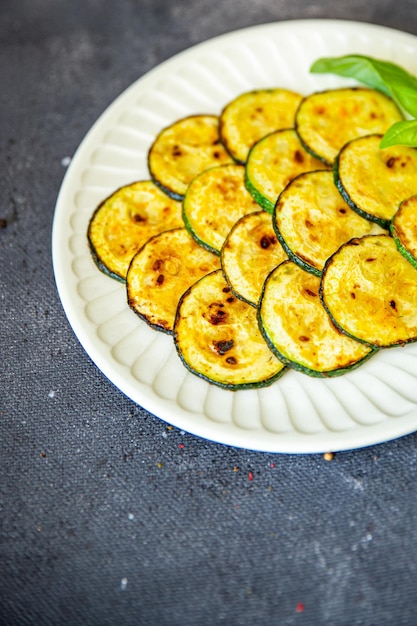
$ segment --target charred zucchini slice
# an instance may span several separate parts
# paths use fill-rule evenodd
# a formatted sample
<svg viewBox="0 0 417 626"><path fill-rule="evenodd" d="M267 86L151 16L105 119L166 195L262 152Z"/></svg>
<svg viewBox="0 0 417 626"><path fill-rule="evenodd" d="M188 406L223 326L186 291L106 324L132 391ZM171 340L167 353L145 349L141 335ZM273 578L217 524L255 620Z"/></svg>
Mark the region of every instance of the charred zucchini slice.
<svg viewBox="0 0 417 626"><path fill-rule="evenodd" d="M413 266L417 268L417 195L414 195L401 203L391 222L390 230L398 249Z"/></svg>
<svg viewBox="0 0 417 626"><path fill-rule="evenodd" d="M258 211L242 217L232 228L224 243L221 254L222 269L234 294L255 306L257 306L265 279L271 270L287 258L286 254L277 238L272 225L271 216L263 211Z"/></svg>
<svg viewBox="0 0 417 626"><path fill-rule="evenodd" d="M252 306L235 297L223 276L222 271L218 270L202 278L187 290L181 298L177 311L174 329L174 341L180 357L185 365L191 372L216 385L234 390L269 385L283 373L284 365L276 358L268 347L258 328L256 309Z"/></svg>
<svg viewBox="0 0 417 626"><path fill-rule="evenodd" d="M387 228L401 201L417 192L417 149L403 146L398 146L380 149L382 134L365 136L352 141L343 147L336 160L335 169L335 179L339 190L348 204L362 216Z"/></svg>
<svg viewBox="0 0 417 626"><path fill-rule="evenodd" d="M334 183L332 170L302 173L286 187L278 198L273 217L273 224L278 237L291 260L315 275L320 276L326 261L341 245L352 238L368 234L387 232L380 227L365 219L352 210L340 195Z"/></svg>
<svg viewBox="0 0 417 626"><path fill-rule="evenodd" d="M127 297L129 306L144 320L155 329L172 333L176 310L180 296L196 281L203 276L219 268L220 264L217 256L199 246L184 227L163 232L149 240L137 253L132 260L127 275Z"/></svg>
<svg viewBox="0 0 417 626"><path fill-rule="evenodd" d="M417 269L412 266L397 249L394 239L386 234L353 239L342 246L327 262L322 277L320 290L323 303L336 326L348 335L373 346L382 348L405 344L417 340Z"/></svg>
<svg viewBox="0 0 417 626"><path fill-rule="evenodd" d="M245 180L247 188L261 207L268 212L272 213L278 196L287 184L298 175L304 172L322 169L328 167L306 151L294 129L286 129L271 133L257 142L250 150L246 164L245 175Z"/></svg>
<svg viewBox="0 0 417 626"><path fill-rule="evenodd" d="M160 132L150 148L148 155L148 165L151 176L155 183L173 198L182 200L188 185L195 176L209 167L233 161L221 143L219 136L219 120L217 115L192 115L177 121Z"/></svg>
<svg viewBox="0 0 417 626"><path fill-rule="evenodd" d="M309 152L329 165L333 165L336 157L341 148L348 142L357 137L370 134L380 133L384 134L392 124L403 119L402 115L395 103L387 96L378 91L360 87L336 89L313 93L305 97L298 108L295 125L301 141Z"/></svg>
<svg viewBox="0 0 417 626"><path fill-rule="evenodd" d="M220 255L222 246L231 228L240 217L259 208L257 204L245 187L244 178L244 166L233 163L208 169L193 179L188 188L183 203L183 218L186 227L199 244Z"/></svg>
<svg viewBox="0 0 417 626"><path fill-rule="evenodd" d="M290 261L285 261L272 271L265 282L259 309L260 327L267 342L279 359L294 369L315 377L324 377L341 375L358 366L374 352L371 348L341 333L333 324L321 303L319 295L320 279L305 271Z"/></svg>
<svg viewBox="0 0 417 626"><path fill-rule="evenodd" d="M220 135L224 145L234 159L241 164L245 163L250 149L254 143L271 132L276 130L293 127L296 110L302 98L300 94L281 88L248 91L241 94L225 106L220 115Z"/></svg>
<svg viewBox="0 0 417 626"><path fill-rule="evenodd" d="M170 198L164 193L151 181L138 181L117 190L101 203L95 211L89 223L87 236L92 255L99 269L108 275L124 282L131 259L134 255L150 237L166 229L183 226L181 203Z"/></svg>

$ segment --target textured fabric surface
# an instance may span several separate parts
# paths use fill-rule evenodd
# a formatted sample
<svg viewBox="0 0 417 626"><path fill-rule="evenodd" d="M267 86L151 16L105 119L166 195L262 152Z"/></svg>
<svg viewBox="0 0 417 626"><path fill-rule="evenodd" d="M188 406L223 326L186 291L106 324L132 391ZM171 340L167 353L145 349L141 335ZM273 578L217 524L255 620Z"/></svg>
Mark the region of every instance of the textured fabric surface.
<svg viewBox="0 0 417 626"><path fill-rule="evenodd" d="M50 625L132 626L291 625L328 626L414 626L417 622L416 586L417 574L417 434L362 450L337 454L330 463L320 455L278 455L250 452L204 441L169 426L132 403L107 380L86 355L67 322L56 291L51 262L51 231L55 201L68 161L92 123L120 92L149 69L187 47L227 31L269 21L315 17L355 19L389 26L417 34L417 6L413 0L352 0L348 2L293 0L191 0L182 2L163 0L2 0L0 7L0 189L0 232L1 374L0 403L0 622L1 626Z"/></svg>

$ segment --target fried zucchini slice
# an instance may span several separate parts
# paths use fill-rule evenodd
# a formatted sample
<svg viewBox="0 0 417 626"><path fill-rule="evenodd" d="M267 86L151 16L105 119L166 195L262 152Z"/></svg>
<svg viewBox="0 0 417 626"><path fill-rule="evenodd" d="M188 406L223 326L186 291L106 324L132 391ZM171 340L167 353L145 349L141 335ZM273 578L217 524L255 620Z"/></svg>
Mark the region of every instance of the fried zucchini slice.
<svg viewBox="0 0 417 626"><path fill-rule="evenodd" d="M219 120L217 115L192 115L178 120L160 132L151 146L148 155L148 166L152 178L167 194L176 199L182 200L188 185L195 176L206 169L224 163L231 163L232 159L221 143L219 135Z"/></svg>
<svg viewBox="0 0 417 626"><path fill-rule="evenodd" d="M296 114L295 126L301 141L309 152L329 165L333 165L336 157L341 148L349 141L358 137L370 134L380 133L384 134L392 124L403 119L402 115L396 104L390 98L378 91L371 89L359 87L342 88L313 93L305 97L301 103Z"/></svg>
<svg viewBox="0 0 417 626"><path fill-rule="evenodd" d="M387 228L399 206L400 202L417 192L417 149L404 146L398 146L381 149L379 147L383 135L378 134L362 137L350 142L342 148L336 160L335 167L335 178L338 189L348 204L362 216Z"/></svg>
<svg viewBox="0 0 417 626"><path fill-rule="evenodd" d="M138 181L120 188L113 193L99 205L90 219L87 236L93 258L100 270L113 278L124 281L131 260L134 255L150 237L166 229L183 226L181 203L170 198L151 181Z"/></svg>
<svg viewBox="0 0 417 626"><path fill-rule="evenodd" d="M244 178L244 166L234 163L208 169L193 179L188 188L183 203L183 219L186 227L199 244L220 255L223 244L231 228L242 216L259 208L257 204L245 187Z"/></svg>
<svg viewBox="0 0 417 626"><path fill-rule="evenodd" d="M292 181L282 192L276 205L273 217L273 224L278 237L291 260L315 275L320 276L326 261L341 245L352 238L368 234L386 233L380 226L365 219L352 210L340 195L334 183L332 170L303 173Z"/></svg>
<svg viewBox="0 0 417 626"><path fill-rule="evenodd" d="M401 203L391 222L390 229L391 233L394 238L398 249L413 266L417 268L417 194L401 202Z"/></svg>
<svg viewBox="0 0 417 626"><path fill-rule="evenodd" d="M137 253L132 260L127 275L126 283L128 304L140 317L156 330L172 333L177 305L182 294L196 281L203 276L219 268L220 264L217 256L199 246L184 227L163 232L150 239Z"/></svg>
<svg viewBox="0 0 417 626"><path fill-rule="evenodd" d="M180 357L185 366L196 375L216 385L233 390L266 386L276 380L284 372L284 366L269 349L258 328L256 309L252 306L235 297L223 276L222 271L218 270L202 278L187 290L181 298L178 308L174 328L174 341Z"/></svg>
<svg viewBox="0 0 417 626"><path fill-rule="evenodd" d="M372 346L382 348L405 344L417 340L417 269L412 266L397 249L394 239L386 234L353 239L342 246L327 262L322 276L320 291L323 303L336 326L345 333Z"/></svg>
<svg viewBox="0 0 417 626"><path fill-rule="evenodd" d="M254 144L249 153L245 171L245 183L247 188L261 207L268 212L272 214L278 196L288 183L301 173L327 168L327 166L306 151L293 127L271 133Z"/></svg>
<svg viewBox="0 0 417 626"><path fill-rule="evenodd" d="M319 293L320 279L288 260L282 263L270 273L265 282L259 309L260 328L268 344L278 358L289 366L310 376L323 377L342 375L363 363L375 350L343 334L333 325L320 300Z"/></svg>
<svg viewBox="0 0 417 626"><path fill-rule="evenodd" d="M263 211L258 211L242 217L232 228L224 243L221 253L221 261L224 274L235 295L255 306L257 305L261 294L264 281L271 270L287 258L286 254L277 238L272 225L271 215Z"/></svg>
<svg viewBox="0 0 417 626"><path fill-rule="evenodd" d="M296 110L302 98L301 94L282 88L252 90L241 94L225 106L220 115L220 134L223 144L234 159L241 164L245 163L250 149L254 143L271 132L276 130L293 127Z"/></svg>

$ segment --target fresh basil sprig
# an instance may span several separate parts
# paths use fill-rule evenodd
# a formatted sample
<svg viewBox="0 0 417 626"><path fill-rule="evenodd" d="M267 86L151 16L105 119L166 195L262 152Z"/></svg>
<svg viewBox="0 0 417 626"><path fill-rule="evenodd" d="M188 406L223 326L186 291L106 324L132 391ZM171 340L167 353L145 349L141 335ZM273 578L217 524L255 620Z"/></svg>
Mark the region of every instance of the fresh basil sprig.
<svg viewBox="0 0 417 626"><path fill-rule="evenodd" d="M393 99L401 109L413 117L417 118L417 78L396 64L362 55L347 55L340 57L327 57L321 58L314 62L310 69L311 73L331 73L347 77L353 78L370 87L378 90L393 98ZM405 145L417 148L417 119L399 121L389 128L382 139L381 148L397 145Z"/></svg>

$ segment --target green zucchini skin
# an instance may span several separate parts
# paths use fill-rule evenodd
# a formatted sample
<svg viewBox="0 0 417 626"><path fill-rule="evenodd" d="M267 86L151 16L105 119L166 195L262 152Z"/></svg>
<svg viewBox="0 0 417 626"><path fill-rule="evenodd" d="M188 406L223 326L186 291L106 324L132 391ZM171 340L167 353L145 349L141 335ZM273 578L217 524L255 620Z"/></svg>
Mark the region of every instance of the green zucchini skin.
<svg viewBox="0 0 417 626"><path fill-rule="evenodd" d="M341 376L355 369L364 363L377 351L373 348L364 345L353 339L353 345L349 337L335 330L317 295L319 279L311 276L307 279L308 274L290 260L282 263L272 270L265 281L258 309L258 322L261 333L273 353L290 368L314 378L324 378ZM269 318L271 304L266 302L269 296L269 284L273 284L276 279L281 280L281 276L286 274L295 279L289 279L290 294L273 294L272 303L277 303L283 298L285 311L276 310L276 304L274 304L274 318ZM297 317L293 317L295 311L302 311L309 297L310 302L307 306L309 323L306 327L299 325ZM330 366L330 361L323 355L326 349L337 356L337 366L323 367L326 362ZM310 337L293 338L285 326L291 322L291 333L303 332L305 328ZM278 333L274 331L273 325L281 317L282 323L278 325ZM309 348L310 352L302 349L303 344ZM303 294L306 290L309 295L305 298ZM283 347L285 342L287 352Z"/></svg>
<svg viewBox="0 0 417 626"><path fill-rule="evenodd" d="M98 269L104 274L110 278L119 282L126 285L126 279L115 272L111 271L101 260L95 249L94 245L93 245L88 234L87 239L89 248L91 256Z"/></svg>
<svg viewBox="0 0 417 626"><path fill-rule="evenodd" d="M273 214L273 225L278 238L290 259L303 269L317 276L321 275L326 260L343 243L355 236L361 236L375 231L386 233L380 227L367 220L351 209L343 199L334 184L332 171L323 169L301 173L292 180L279 195Z"/></svg>
<svg viewBox="0 0 417 626"><path fill-rule="evenodd" d="M132 258L139 248L153 235L166 229L181 226L182 222L181 213L181 204L168 197L150 180L140 180L120 187L101 202L93 213L89 221L87 232L87 239L91 255L99 270L108 276L121 282L125 282L127 269Z"/></svg>
<svg viewBox="0 0 417 626"><path fill-rule="evenodd" d="M370 214L362 209L358 206L353 201L343 185L340 178L339 168L340 152L336 159L334 165L334 182L336 187L341 195L341 196L348 206L362 217L368 220L373 222L383 228L388 230L390 226L390 220L381 218Z"/></svg>
<svg viewBox="0 0 417 626"><path fill-rule="evenodd" d="M258 205L246 188L244 182L245 166L235 163L212 167L207 169L195 177L189 185L183 201L182 210L182 215L185 226L190 233L201 246L220 256L223 244L232 227L241 217L258 209Z"/></svg>
<svg viewBox="0 0 417 626"><path fill-rule="evenodd" d="M401 202L417 192L417 149L404 146L395 146L381 149L380 145L382 138L382 134L370 134L365 136L358 137L344 145L336 159L334 170L335 184L348 205L367 220L378 224L384 228L389 229L390 224Z"/></svg>
<svg viewBox="0 0 417 626"><path fill-rule="evenodd" d="M390 228L391 234L396 244L398 250L406 259L413 267L417 269L417 259L403 244L396 231L395 226L391 223Z"/></svg>
<svg viewBox="0 0 417 626"><path fill-rule="evenodd" d="M269 213L273 213L276 200L284 188L301 173L321 169L328 169L322 162L314 158L304 149L294 128L287 128L270 133L253 145L249 152L245 168L245 183L247 188L261 207Z"/></svg>
<svg viewBox="0 0 417 626"><path fill-rule="evenodd" d="M220 269L207 275L196 282L181 296L177 309L173 335L175 347L182 362L188 371L212 384L228 390L252 389L268 386L281 377L286 369L283 363L276 358L264 341L257 325L256 311L251 305L240 300L234 296Z"/></svg>
<svg viewBox="0 0 417 626"><path fill-rule="evenodd" d="M263 210L272 215L273 213L275 204L273 203L260 192L255 186L248 175L247 170L245 170L245 185L247 189L257 203Z"/></svg>
<svg viewBox="0 0 417 626"><path fill-rule="evenodd" d="M218 116L210 114L193 114L177 120L159 132L148 151L147 160L148 168L152 181L170 197L176 200L182 201L188 186L192 179L207 168L226 163L234 162L221 143L219 135L219 125Z"/></svg>
<svg viewBox="0 0 417 626"><path fill-rule="evenodd" d="M287 243L278 226L276 222L275 215L276 208L274 208L273 218L273 227L276 234L277 238L288 257L292 262L299 266L303 270L312 274L318 277L320 277L322 273L321 271L313 266L300 256L295 254L292 250Z"/></svg>
<svg viewBox="0 0 417 626"><path fill-rule="evenodd" d="M417 223L417 194L401 202L399 207L396 213L393 217L390 224L390 232L400 253L417 269L417 242L415 236L415 226ZM412 211L408 218L408 223L404 224L404 211Z"/></svg>
<svg viewBox="0 0 417 626"><path fill-rule="evenodd" d="M174 320L179 298L186 289L201 277L221 267L219 258L199 246L184 227L164 231L150 238L136 254L132 259L127 273L126 282L127 302L131 309L154 330L159 330L168 334L172 334Z"/></svg>
<svg viewBox="0 0 417 626"><path fill-rule="evenodd" d="M219 124L220 137L224 146L234 160L238 163L244 165L247 160L249 151L254 144L263 137L276 130L293 127L295 114L299 103L302 98L301 94L282 88L272 88L268 89L258 89L242 93L226 104L220 115Z"/></svg>
<svg viewBox="0 0 417 626"><path fill-rule="evenodd" d="M416 309L413 318L417 315L417 301L409 298L410 285L414 285L417 291L417 268L411 265L398 250L392 236L387 235L367 235L360 238L354 238L341 246L327 261L322 275L319 292L320 299L333 324L343 334L374 349L384 349L401 346L417 341L417 329L407 325L407 318L410 314L406 306L412 304ZM382 248L382 259L385 251L388 260L384 263L390 273L386 280L375 281L375 287L370 292L365 289L374 283L368 278L359 278L358 273L352 279L348 270L353 273L360 259L357 253L353 253L341 270L341 279L332 282L331 271L334 275L334 265L340 263L339 258L350 253L350 249L356 249L359 245L366 253L366 263L377 261L378 247ZM350 321L341 321L337 312L329 303L337 289L337 307L349 307L346 312L351 314ZM367 302L378 301L373 314L366 309ZM405 315L397 310L398 302L403 309ZM326 292L330 274L330 294ZM364 322L365 326L360 328L358 321ZM343 288L343 297L340 292L339 286ZM405 301L404 294L406 293L409 301ZM406 280L400 273L407 274ZM362 303L351 305L353 301ZM389 295L384 291L389 289ZM391 338L387 333L392 333Z"/></svg>
<svg viewBox="0 0 417 626"><path fill-rule="evenodd" d="M375 90L363 87L347 87L336 89L331 89L307 95L300 103L295 116L295 128L305 149L313 156L329 166L333 166L337 154L346 143L356 137L374 133L385 133L392 124L403 119L402 115L396 104L387 96Z"/></svg>
<svg viewBox="0 0 417 626"><path fill-rule="evenodd" d="M223 245L221 253L221 266L225 277L235 295L239 298L257 308L262 288L263 282L271 269L287 258L285 252L275 236L270 216L267 212L260 210L244 216L238 220L232 228Z"/></svg>

